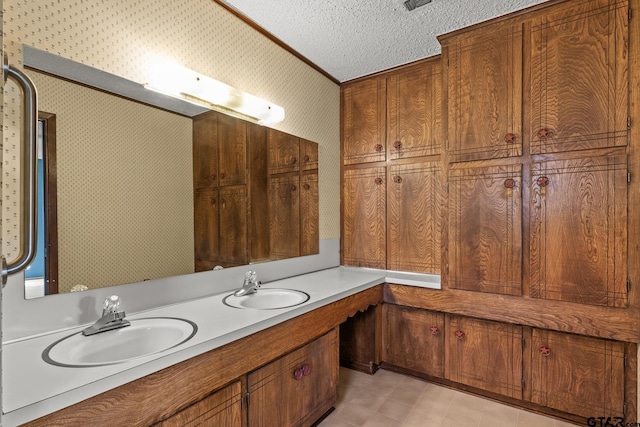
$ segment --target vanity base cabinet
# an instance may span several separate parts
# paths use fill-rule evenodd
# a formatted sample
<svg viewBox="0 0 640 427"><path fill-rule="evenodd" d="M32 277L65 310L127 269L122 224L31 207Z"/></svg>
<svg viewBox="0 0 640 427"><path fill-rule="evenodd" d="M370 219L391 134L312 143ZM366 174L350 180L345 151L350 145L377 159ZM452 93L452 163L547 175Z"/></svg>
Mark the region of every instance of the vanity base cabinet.
<svg viewBox="0 0 640 427"><path fill-rule="evenodd" d="M325 335L249 374L247 382L248 394L248 427L263 426L310 426L334 405L337 398L337 391L339 367L338 360L338 331L336 327Z"/></svg>
<svg viewBox="0 0 640 427"><path fill-rule="evenodd" d="M218 391L189 407L167 419L155 425L157 427L184 427L201 426L205 427L209 426L242 427L242 403L241 382L238 381Z"/></svg>

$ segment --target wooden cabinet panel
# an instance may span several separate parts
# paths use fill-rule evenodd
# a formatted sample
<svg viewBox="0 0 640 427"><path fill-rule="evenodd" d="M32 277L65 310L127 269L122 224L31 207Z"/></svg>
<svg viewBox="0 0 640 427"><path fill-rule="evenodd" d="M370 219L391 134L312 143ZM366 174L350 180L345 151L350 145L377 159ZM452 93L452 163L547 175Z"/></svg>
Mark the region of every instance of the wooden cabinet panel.
<svg viewBox="0 0 640 427"><path fill-rule="evenodd" d="M223 266L227 267L235 265L242 265L248 263L247 234L247 195L245 186L237 187L222 187L219 192L220 237L219 258Z"/></svg>
<svg viewBox="0 0 640 427"><path fill-rule="evenodd" d="M371 78L348 86L342 89L342 106L343 160L345 165L381 161L386 160L385 137L386 93L386 80L382 78Z"/></svg>
<svg viewBox="0 0 640 427"><path fill-rule="evenodd" d="M196 267L196 271L211 270L218 263L219 257L219 247L220 241L218 215L218 189L200 189L195 191L194 200L195 257Z"/></svg>
<svg viewBox="0 0 640 427"><path fill-rule="evenodd" d="M268 260L270 247L269 243L268 184L268 162L267 129L263 126L247 123L247 144L249 168L248 173L249 221L249 250L250 262L259 262Z"/></svg>
<svg viewBox="0 0 640 427"><path fill-rule="evenodd" d="M336 328L326 335L248 375L248 388L249 394L248 417L250 427L263 426L309 426L333 405L337 396L338 372L338 334Z"/></svg>
<svg viewBox="0 0 640 427"><path fill-rule="evenodd" d="M385 167L379 168L356 169L344 171L343 185L342 232L342 264L345 265L386 269L386 206Z"/></svg>
<svg viewBox="0 0 640 427"><path fill-rule="evenodd" d="M193 118L193 154L194 186L196 189L209 187L218 185L218 165L219 159L217 133L217 121L218 115L213 112L207 112Z"/></svg>
<svg viewBox="0 0 640 427"><path fill-rule="evenodd" d="M268 134L269 168L269 173L274 174L299 171L300 167L300 161L299 138L273 129L269 129Z"/></svg>
<svg viewBox="0 0 640 427"><path fill-rule="evenodd" d="M300 138L300 152L301 170L305 171L318 169L318 145L317 143Z"/></svg>
<svg viewBox="0 0 640 427"><path fill-rule="evenodd" d="M387 268L392 270L411 271L436 274L440 274L441 262L441 218L444 201L444 192L442 167L439 161L413 164L395 165L388 168L387 213L388 236L387 253Z"/></svg>
<svg viewBox="0 0 640 427"><path fill-rule="evenodd" d="M465 167L453 165L449 172L449 272L447 284L449 288L517 295L522 293L522 198L521 194L522 180L522 166L518 164L505 166Z"/></svg>
<svg viewBox="0 0 640 427"><path fill-rule="evenodd" d="M626 306L627 196L627 164L626 155L613 155L533 163L531 174L532 179L530 225L531 264L530 277L531 296L535 297L588 304L622 307Z"/></svg>
<svg viewBox="0 0 640 427"><path fill-rule="evenodd" d="M629 53L628 4L627 0L589 0L564 4L533 20L531 34L531 153L543 153L627 145L628 92L628 59Z"/></svg>
<svg viewBox="0 0 640 427"><path fill-rule="evenodd" d="M319 206L318 183L318 173L314 173L300 176L300 236L301 240L300 247L300 256L309 255L319 253Z"/></svg>
<svg viewBox="0 0 640 427"><path fill-rule="evenodd" d="M435 312L385 304L386 315L383 341L385 345L385 361L392 365L437 377L444 377L445 337L445 327L444 314Z"/></svg>
<svg viewBox="0 0 640 427"><path fill-rule="evenodd" d="M219 114L217 120L217 138L220 152L219 181L219 186L240 185L246 184L247 166L246 141L246 123L242 120L229 116L223 114Z"/></svg>
<svg viewBox="0 0 640 427"><path fill-rule="evenodd" d="M448 90L449 152L451 161L475 160L518 156L522 154L522 25L506 21L462 34L446 40L444 45L448 50Z"/></svg>
<svg viewBox="0 0 640 427"><path fill-rule="evenodd" d="M453 381L513 398L522 399L522 327L514 325L457 316L447 316L446 332L447 360L446 372L447 378Z"/></svg>
<svg viewBox="0 0 640 427"><path fill-rule="evenodd" d="M299 223L300 215L300 188L299 190L300 180L298 175L286 175L284 176L271 176L269 182L270 230L270 251L271 259L282 259L300 256L300 227Z"/></svg>
<svg viewBox="0 0 640 427"><path fill-rule="evenodd" d="M532 333L532 344L530 349L531 365L531 400L535 403L563 411L587 417L624 417L624 343L535 329Z"/></svg>
<svg viewBox="0 0 640 427"><path fill-rule="evenodd" d="M195 426L210 427L222 426L229 427L242 427L242 406L241 383L237 382L217 392L156 425L158 427L197 427Z"/></svg>
<svg viewBox="0 0 640 427"><path fill-rule="evenodd" d="M408 68L394 74L387 79L387 110L388 118L387 139L389 146L391 159L405 158L440 154L442 147L442 110L441 69L440 60L427 62L419 66Z"/></svg>

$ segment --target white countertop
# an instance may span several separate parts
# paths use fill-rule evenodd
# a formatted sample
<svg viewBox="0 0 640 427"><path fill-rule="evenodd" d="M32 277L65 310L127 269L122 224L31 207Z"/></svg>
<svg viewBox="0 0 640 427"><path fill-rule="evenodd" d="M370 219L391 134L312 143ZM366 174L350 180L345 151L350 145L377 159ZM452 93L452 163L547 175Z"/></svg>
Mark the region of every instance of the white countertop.
<svg viewBox="0 0 640 427"><path fill-rule="evenodd" d="M223 304L222 300L229 292L141 312L126 317L130 320L148 317L175 317L187 319L197 324L198 330L195 336L186 343L161 353L139 358L132 361L108 366L74 368L54 366L42 361L42 351L55 341L82 330L86 325L29 338L6 344L2 347L3 415L3 426L18 425L56 411L106 391L247 336L387 281L400 283L399 275L379 270L339 267L276 281L263 285L264 288L285 288L301 290L310 295L309 301L301 305L283 309L269 310L236 309ZM410 275L408 284L433 288L440 288L438 276L421 275L422 281L415 275Z"/></svg>

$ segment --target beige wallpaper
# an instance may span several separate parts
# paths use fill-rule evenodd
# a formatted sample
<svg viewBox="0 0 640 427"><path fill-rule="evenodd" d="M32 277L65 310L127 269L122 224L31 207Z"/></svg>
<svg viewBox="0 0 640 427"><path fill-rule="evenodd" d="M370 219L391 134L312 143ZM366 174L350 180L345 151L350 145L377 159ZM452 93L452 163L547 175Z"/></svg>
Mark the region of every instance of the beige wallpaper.
<svg viewBox="0 0 640 427"><path fill-rule="evenodd" d="M20 65L22 57L21 46L25 44L143 83L148 65L157 58L169 59L284 107L287 118L275 128L319 143L320 161L320 235L322 239L339 237L339 87L210 0L194 0L187 2L175 0L99 0L88 2L61 2L57 0L16 0L3 4L4 44L12 63ZM132 234L138 239L128 258L132 267L145 273L144 236L135 234L141 229L132 222L133 212L111 210L101 204L98 195L104 191L118 191L123 200L141 195L123 184L110 185L107 179L102 188L84 200L84 210L100 212L101 220L92 224L71 224L67 226L94 230L96 237L79 245L78 252L92 252L106 238L107 253L115 257L124 249L108 242L109 233ZM16 137L19 121L16 110L18 90L12 83L5 86L5 130L3 149L5 172L3 176L3 251L10 259L17 254L16 245L20 231L17 222L19 209L18 190L19 147ZM117 154L129 173L142 179L147 176L136 162L132 150L139 150L149 156L154 148L123 146ZM82 180L83 165L69 157L66 161L73 174ZM103 154L103 145L95 144L96 161L91 167L100 167L98 157ZM155 211L155 216L137 217L147 225L162 215ZM84 264L86 258L69 268L74 269ZM102 228L95 229L97 222L105 222Z"/></svg>

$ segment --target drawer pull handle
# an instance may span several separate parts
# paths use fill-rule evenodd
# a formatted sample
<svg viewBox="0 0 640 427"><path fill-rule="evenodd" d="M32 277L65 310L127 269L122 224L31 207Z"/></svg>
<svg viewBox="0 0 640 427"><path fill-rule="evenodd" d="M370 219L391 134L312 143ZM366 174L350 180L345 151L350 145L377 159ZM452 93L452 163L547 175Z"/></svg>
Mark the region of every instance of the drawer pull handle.
<svg viewBox="0 0 640 427"><path fill-rule="evenodd" d="M216 176L218 176L214 173L210 175L211 180L214 181L216 180Z"/></svg>
<svg viewBox="0 0 640 427"><path fill-rule="evenodd" d="M296 164L297 160L297 159L294 155L291 159L291 164L293 164L291 165Z"/></svg>
<svg viewBox="0 0 640 427"><path fill-rule="evenodd" d="M375 151L377 152L381 152L383 148L382 144L376 144L375 147Z"/></svg>
<svg viewBox="0 0 640 427"><path fill-rule="evenodd" d="M509 178L504 181L504 187L510 189L515 187L516 185L516 181L513 179Z"/></svg>
<svg viewBox="0 0 640 427"><path fill-rule="evenodd" d="M310 185L307 183L306 182L303 186L304 189L308 191L310 189Z"/></svg>
<svg viewBox="0 0 640 427"><path fill-rule="evenodd" d="M308 364L304 364L301 369L303 377L304 376L306 376L310 374L311 370L310 366Z"/></svg>
<svg viewBox="0 0 640 427"><path fill-rule="evenodd" d="M220 179L225 179L226 174L224 172L220 174Z"/></svg>
<svg viewBox="0 0 640 427"><path fill-rule="evenodd" d="M463 331L458 330L458 331L455 332L456 338L460 340L462 340L463 339L465 335Z"/></svg>
<svg viewBox="0 0 640 427"><path fill-rule="evenodd" d="M400 141L395 141L393 145L395 149L399 149L398 150L402 148L402 142Z"/></svg>
<svg viewBox="0 0 640 427"><path fill-rule="evenodd" d="M374 182L375 182L376 185L381 185L383 182L382 178L378 177L379 178L376 178Z"/></svg>
<svg viewBox="0 0 640 427"><path fill-rule="evenodd" d="M303 375L302 369L300 368L298 368L294 370L293 376L295 380L299 380L302 379Z"/></svg>
<svg viewBox="0 0 640 427"><path fill-rule="evenodd" d="M430 330L432 335L438 335L439 331L439 328L436 326L431 326Z"/></svg>
<svg viewBox="0 0 640 427"><path fill-rule="evenodd" d="M394 182L399 184L402 183L403 180L401 176L395 176L393 179Z"/></svg>
<svg viewBox="0 0 640 427"><path fill-rule="evenodd" d="M543 346L539 349L542 356L547 357L550 355L550 348L547 347L547 346Z"/></svg>
<svg viewBox="0 0 640 427"><path fill-rule="evenodd" d="M505 136L505 142L509 144L513 144L515 141L517 137L516 134L511 133L507 133Z"/></svg>
<svg viewBox="0 0 640 427"><path fill-rule="evenodd" d="M292 184L290 188L292 192L297 190L297 186L294 184Z"/></svg>
<svg viewBox="0 0 640 427"><path fill-rule="evenodd" d="M551 138L553 136L552 132L549 129L543 128L538 131L538 137L541 139Z"/></svg>
<svg viewBox="0 0 640 427"><path fill-rule="evenodd" d="M303 159L305 163L309 162L310 158L308 155L304 155Z"/></svg>
<svg viewBox="0 0 640 427"><path fill-rule="evenodd" d="M549 178L545 176L544 176L537 178L536 183L537 181L538 186L543 187L547 187L549 183Z"/></svg>

